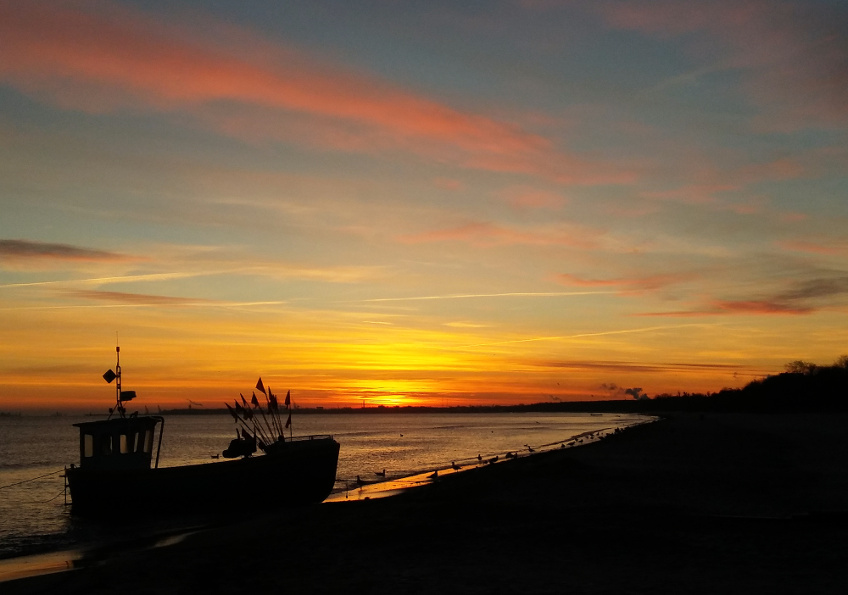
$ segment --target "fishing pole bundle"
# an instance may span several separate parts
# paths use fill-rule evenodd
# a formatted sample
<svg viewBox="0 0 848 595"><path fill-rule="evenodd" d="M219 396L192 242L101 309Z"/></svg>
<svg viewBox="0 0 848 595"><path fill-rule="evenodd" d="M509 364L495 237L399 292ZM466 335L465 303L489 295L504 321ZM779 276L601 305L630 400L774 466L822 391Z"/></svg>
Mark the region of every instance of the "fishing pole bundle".
<svg viewBox="0 0 848 595"><path fill-rule="evenodd" d="M239 456L248 456L256 451L256 446L267 452L275 446L285 442L284 429L288 428L291 436L291 400L290 391L287 392L282 409L276 396L271 390L269 386L266 391L260 376L255 388L264 396L264 407L254 391L249 401L240 393L241 403L237 398L232 406L226 402L227 408L236 423L240 426L237 432L237 438L231 442L230 447L223 453L226 458L233 458ZM287 413L286 421L283 423L283 416Z"/></svg>

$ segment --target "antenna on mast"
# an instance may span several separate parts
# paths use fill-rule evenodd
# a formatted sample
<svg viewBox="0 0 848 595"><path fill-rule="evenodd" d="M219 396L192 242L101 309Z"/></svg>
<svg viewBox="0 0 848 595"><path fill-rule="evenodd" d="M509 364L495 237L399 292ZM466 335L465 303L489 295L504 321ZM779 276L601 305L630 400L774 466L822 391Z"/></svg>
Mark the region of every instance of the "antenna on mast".
<svg viewBox="0 0 848 595"><path fill-rule="evenodd" d="M114 408L110 410L110 417L116 410L122 418L125 416L125 408L123 402L131 400L136 396L135 391L122 391L121 384L120 347L116 344L116 366L115 371L109 370L103 374L103 378L109 383L116 381L116 404Z"/></svg>

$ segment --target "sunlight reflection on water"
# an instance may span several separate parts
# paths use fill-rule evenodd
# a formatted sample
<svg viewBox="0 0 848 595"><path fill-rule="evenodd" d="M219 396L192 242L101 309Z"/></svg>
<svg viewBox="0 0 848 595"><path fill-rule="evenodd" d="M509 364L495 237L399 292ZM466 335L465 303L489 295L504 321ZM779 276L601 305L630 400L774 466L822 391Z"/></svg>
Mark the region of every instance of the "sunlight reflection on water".
<svg viewBox="0 0 848 595"><path fill-rule="evenodd" d="M640 423L644 418L634 415L613 415L516 413L459 414L359 413L294 414L294 436L332 434L341 445L335 492L349 496L358 476L369 484L385 479L396 480L439 469L443 472L454 462L464 466L476 463L478 455L485 459L510 452L525 453L559 443L586 432ZM69 547L93 529L70 518L63 497L63 467L78 460L78 431L71 424L93 418L62 417L0 418L0 516L0 558L49 547ZM233 419L226 415L171 415L166 418L160 463L162 467L212 462L236 434ZM406 487L418 480L406 480L401 484L386 484ZM379 489L370 487L364 493Z"/></svg>

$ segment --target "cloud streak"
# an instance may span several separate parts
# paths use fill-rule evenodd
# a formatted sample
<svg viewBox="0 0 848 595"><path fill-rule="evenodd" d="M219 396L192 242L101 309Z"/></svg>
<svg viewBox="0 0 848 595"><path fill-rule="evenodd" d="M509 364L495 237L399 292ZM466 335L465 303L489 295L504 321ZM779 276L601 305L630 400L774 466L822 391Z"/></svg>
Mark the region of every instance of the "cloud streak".
<svg viewBox="0 0 848 595"><path fill-rule="evenodd" d="M0 261L17 261L102 262L130 261L139 259L118 253L79 247L67 244L39 242L24 240L7 240L0 240Z"/></svg>
<svg viewBox="0 0 848 595"><path fill-rule="evenodd" d="M491 342L469 345L466 347L481 347L549 341L558 341L594 337L643 333L647 333L664 330L692 327L702 327L708 325L700 324L683 324L681 325L669 325L607 331L602 331L591 333L584 333L568 335L533 337L495 342Z"/></svg>
<svg viewBox="0 0 848 595"><path fill-rule="evenodd" d="M594 249L598 247L600 233L563 227L558 228L544 227L527 230L485 222L472 222L454 227L432 230L415 234L410 234L399 237L399 242L412 244L459 241L482 247L509 245L561 246L585 249Z"/></svg>
<svg viewBox="0 0 848 595"><path fill-rule="evenodd" d="M805 3L763 0L707 0L703 1L643 0L634 2L601 2L596 5L611 26L661 38L686 38L690 52L700 60L709 61L708 66L699 68L699 77L713 72L733 71L745 74L739 86L751 102L761 110L755 122L760 129L776 131L792 131L810 126L848 126L848 49L844 35L848 14L842 5L823 3Z"/></svg>
<svg viewBox="0 0 848 595"><path fill-rule="evenodd" d="M586 291L582 292L514 292L500 293L478 294L455 294L405 297L387 298L376 298L364 300L366 302L388 302L411 301L445 300L466 299L494 298L507 297L562 297L609 294L616 292L598 291Z"/></svg>
<svg viewBox="0 0 848 595"><path fill-rule="evenodd" d="M15 283L0 285L0 288L10 288L40 286L61 285L99 285L117 283L125 283L159 281L179 279L201 276L219 274L219 272L198 272L194 273L182 272L158 273L103 277L80 279L56 280L32 282Z"/></svg>
<svg viewBox="0 0 848 595"><path fill-rule="evenodd" d="M747 299L710 299L705 301L705 308L675 311L645 312L634 316L653 317L700 317L729 315L768 316L794 316L811 314L844 302L848 293L848 276L836 274L836 275L792 282L790 287L781 291L775 291L771 295L754 297Z"/></svg>
<svg viewBox="0 0 848 595"><path fill-rule="evenodd" d="M695 276L691 273L669 274L658 274L641 277L625 277L605 279L590 279L566 273L561 273L554 278L563 285L583 287L618 287L622 293L627 292L657 290L678 283L690 280Z"/></svg>
<svg viewBox="0 0 848 595"><path fill-rule="evenodd" d="M203 23L216 34L215 41L198 36L195 28L163 23L148 14L105 1L55 5L5 2L0 6L0 77L21 91L64 108L100 113L130 110L201 113L197 121L229 134L272 134L277 130L290 130L299 117L313 118L300 132L299 139L318 139L331 148L353 148L344 138L364 138L366 142L355 141L359 149L377 145L390 150L399 148L442 158L452 154L455 162L470 168L540 175L566 183L593 183L600 180L626 181L628 174L558 151L548 139L483 115L456 110L444 104L407 91L375 77L349 71L317 61L297 49L270 42L249 31L211 21ZM217 107L224 105L240 108L222 113Z"/></svg>

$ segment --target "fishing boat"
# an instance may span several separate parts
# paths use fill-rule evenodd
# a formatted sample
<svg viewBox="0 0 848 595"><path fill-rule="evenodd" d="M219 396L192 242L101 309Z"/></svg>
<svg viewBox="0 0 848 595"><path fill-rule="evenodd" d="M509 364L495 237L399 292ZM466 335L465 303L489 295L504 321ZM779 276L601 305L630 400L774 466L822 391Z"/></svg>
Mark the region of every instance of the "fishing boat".
<svg viewBox="0 0 848 595"><path fill-rule="evenodd" d="M239 425L238 435L223 453L226 460L170 467L158 467L166 418L159 415L128 414L124 404L136 397L135 392L121 390L120 347L116 347L117 367L103 375L108 382L116 381L117 400L107 419L74 424L79 430L80 463L66 468L66 485L70 492L72 514L90 517L106 517L117 514L217 512L228 513L241 502L252 510L320 503L330 494L335 483L340 444L330 436L292 437L291 432L291 412L288 393L285 408L288 412L288 421L283 425L276 397L259 382L267 403L264 408L255 395L250 405L242 396L243 405L228 408ZM289 438L284 437L285 428L289 428Z"/></svg>

